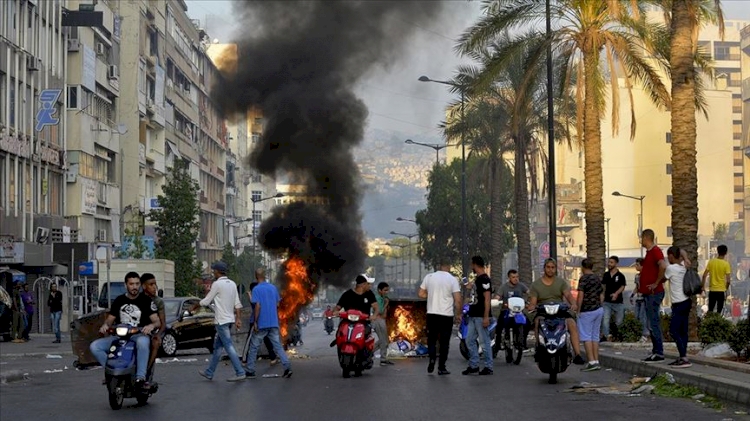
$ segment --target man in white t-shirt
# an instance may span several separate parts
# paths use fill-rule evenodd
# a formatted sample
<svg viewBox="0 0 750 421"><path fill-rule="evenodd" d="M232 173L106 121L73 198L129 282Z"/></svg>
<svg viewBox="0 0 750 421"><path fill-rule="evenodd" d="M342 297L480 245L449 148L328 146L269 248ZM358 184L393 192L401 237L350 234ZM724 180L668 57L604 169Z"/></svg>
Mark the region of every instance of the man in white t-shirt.
<svg viewBox="0 0 750 421"><path fill-rule="evenodd" d="M438 366L438 375L449 375L446 365L450 340L454 323L454 313L456 321L460 321L462 299L459 285L456 277L449 273L450 265L444 262L439 265L439 270L425 276L418 292L419 298L427 298L427 313L428 347L429 358L428 373L433 373L435 364L437 352L436 345L439 341L440 351Z"/></svg>
<svg viewBox="0 0 750 421"><path fill-rule="evenodd" d="M670 290L671 308L672 312L670 324L670 333L676 344L680 357L668 365L676 368L686 368L692 365L686 357L688 338L688 325L689 315L692 304L692 299L684 294L683 283L686 272L686 269L682 262L681 250L675 246L671 246L667 252L667 257L670 264L667 268L664 276L666 280L670 282Z"/></svg>

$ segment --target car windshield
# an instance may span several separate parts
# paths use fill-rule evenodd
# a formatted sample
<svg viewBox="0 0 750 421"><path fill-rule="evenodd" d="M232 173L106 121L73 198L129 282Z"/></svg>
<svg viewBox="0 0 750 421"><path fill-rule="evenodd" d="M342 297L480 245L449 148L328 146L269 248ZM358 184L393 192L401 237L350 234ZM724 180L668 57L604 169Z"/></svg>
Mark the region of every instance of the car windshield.
<svg viewBox="0 0 750 421"><path fill-rule="evenodd" d="M167 317L177 315L181 302L177 300L166 300L164 301L165 307L165 314Z"/></svg>

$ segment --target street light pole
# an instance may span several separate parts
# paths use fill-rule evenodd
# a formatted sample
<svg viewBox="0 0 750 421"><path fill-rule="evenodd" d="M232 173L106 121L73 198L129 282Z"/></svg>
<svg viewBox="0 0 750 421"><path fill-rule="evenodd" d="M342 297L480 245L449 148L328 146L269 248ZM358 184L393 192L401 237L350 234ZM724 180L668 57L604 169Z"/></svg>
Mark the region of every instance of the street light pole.
<svg viewBox="0 0 750 421"><path fill-rule="evenodd" d="M548 144L548 178L549 234L550 258L557 258L556 223L556 188L555 165L554 126L554 110L552 90L553 84L553 76L551 36L551 19L550 0L546 0L546 29L547 53L546 62L547 102Z"/></svg>
<svg viewBox="0 0 750 421"><path fill-rule="evenodd" d="M605 221L606 225L606 229L607 253L607 257L609 257L611 256L610 247L609 223L611 218L606 218Z"/></svg>
<svg viewBox="0 0 750 421"><path fill-rule="evenodd" d="M436 154L436 160L435 165L439 165L439 151L445 148L449 145L432 144L428 144L414 141L408 138L405 142L406 144L422 146L431 148L435 150Z"/></svg>
<svg viewBox="0 0 750 421"><path fill-rule="evenodd" d="M419 259L418 264L418 281L422 280L422 263L421 259ZM413 219L401 218L403 217L399 217L395 219L400 222L411 222L417 225L417 221ZM418 233L417 236L419 238Z"/></svg>
<svg viewBox="0 0 750 421"><path fill-rule="evenodd" d="M640 212L638 220L638 237L640 238L642 234L643 230L643 201L646 195L634 196L623 194L618 191L614 191L612 194L613 196L630 198L631 199L640 201ZM640 253L640 257L643 258L643 248L639 244Z"/></svg>
<svg viewBox="0 0 750 421"><path fill-rule="evenodd" d="M408 249L409 257L409 278L411 281L412 271L412 238L416 237L420 234L408 234L398 233L394 231L391 231L391 235L395 235L404 237L408 239L409 241Z"/></svg>

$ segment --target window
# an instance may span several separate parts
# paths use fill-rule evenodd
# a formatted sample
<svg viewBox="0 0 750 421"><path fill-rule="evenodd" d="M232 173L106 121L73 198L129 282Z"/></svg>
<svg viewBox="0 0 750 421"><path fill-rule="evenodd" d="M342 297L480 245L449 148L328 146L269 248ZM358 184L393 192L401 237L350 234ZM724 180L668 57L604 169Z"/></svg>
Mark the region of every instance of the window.
<svg viewBox="0 0 750 421"><path fill-rule="evenodd" d="M724 42L716 41L714 44L714 60L724 60L735 61L740 60L740 42Z"/></svg>
<svg viewBox="0 0 750 421"><path fill-rule="evenodd" d="M262 176L258 173L253 173L252 178L252 182L255 183L261 183L262 181Z"/></svg>
<svg viewBox="0 0 750 421"><path fill-rule="evenodd" d="M666 229L666 236L671 238L673 235L673 231L671 226L668 226Z"/></svg>
<svg viewBox="0 0 750 421"><path fill-rule="evenodd" d="M672 206L673 201L673 197L672 195L668 195L666 196L667 206Z"/></svg>
<svg viewBox="0 0 750 421"><path fill-rule="evenodd" d="M733 94L732 97L733 113L741 113L742 111L742 98L741 94Z"/></svg>
<svg viewBox="0 0 750 421"><path fill-rule="evenodd" d="M665 136L666 142L667 143L672 143L672 136L671 132L666 132Z"/></svg>
<svg viewBox="0 0 750 421"><path fill-rule="evenodd" d="M255 210L252 215L253 221L254 223L258 223L259 224L262 220L262 211L260 210Z"/></svg>
<svg viewBox="0 0 750 421"><path fill-rule="evenodd" d="M254 202L260 201L262 196L262 191L255 191L255 190L251 192L251 200Z"/></svg>
<svg viewBox="0 0 750 421"><path fill-rule="evenodd" d="M666 174L671 175L672 173L672 164L670 163L668 164L666 164Z"/></svg>

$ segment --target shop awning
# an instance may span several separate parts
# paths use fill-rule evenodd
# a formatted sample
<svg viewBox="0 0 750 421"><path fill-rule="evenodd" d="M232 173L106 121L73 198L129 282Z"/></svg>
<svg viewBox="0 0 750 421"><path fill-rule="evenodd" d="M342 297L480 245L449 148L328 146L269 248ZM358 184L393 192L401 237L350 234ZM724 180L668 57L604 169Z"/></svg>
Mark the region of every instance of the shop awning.
<svg viewBox="0 0 750 421"><path fill-rule="evenodd" d="M26 281L26 274L23 272L15 269L7 268L0 268L0 273L10 273L12 276L13 283L25 283Z"/></svg>

